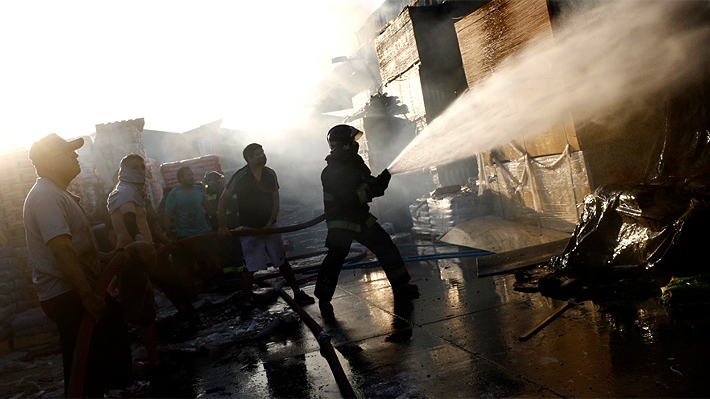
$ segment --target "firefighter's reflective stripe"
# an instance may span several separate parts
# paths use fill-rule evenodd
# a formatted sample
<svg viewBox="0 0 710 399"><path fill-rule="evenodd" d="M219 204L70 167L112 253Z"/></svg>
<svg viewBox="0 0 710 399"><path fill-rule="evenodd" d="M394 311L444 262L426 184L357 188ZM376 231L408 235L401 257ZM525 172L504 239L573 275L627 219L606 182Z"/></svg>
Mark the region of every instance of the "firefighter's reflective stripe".
<svg viewBox="0 0 710 399"><path fill-rule="evenodd" d="M348 221L338 220L327 221L327 227L330 229L343 229L359 233L362 231L362 226L360 223L356 223ZM371 228L376 222L377 218L372 215L370 215L364 224L367 228Z"/></svg>
<svg viewBox="0 0 710 399"><path fill-rule="evenodd" d="M369 199L367 193L365 189L367 186L364 184L358 188L356 192L357 192L358 198L361 204L365 204L369 202Z"/></svg>
<svg viewBox="0 0 710 399"><path fill-rule="evenodd" d="M237 273L241 273L243 270L243 266L231 266L229 267L225 267L221 270L223 270L223 273L230 273L232 272Z"/></svg>
<svg viewBox="0 0 710 399"><path fill-rule="evenodd" d="M327 227L330 229L343 229L356 232L361 232L361 228L360 224L346 221L339 220L327 221Z"/></svg>
<svg viewBox="0 0 710 399"><path fill-rule="evenodd" d="M209 194L208 197L208 201L214 201L218 200L217 195L218 194ZM227 209L226 212L227 215L231 215L232 213L230 209ZM207 215L210 220L212 219L216 219L214 217L208 214L209 215Z"/></svg>
<svg viewBox="0 0 710 399"><path fill-rule="evenodd" d="M333 202L335 202L335 199L332 194L328 193L324 191L323 193L323 197L324 201Z"/></svg>

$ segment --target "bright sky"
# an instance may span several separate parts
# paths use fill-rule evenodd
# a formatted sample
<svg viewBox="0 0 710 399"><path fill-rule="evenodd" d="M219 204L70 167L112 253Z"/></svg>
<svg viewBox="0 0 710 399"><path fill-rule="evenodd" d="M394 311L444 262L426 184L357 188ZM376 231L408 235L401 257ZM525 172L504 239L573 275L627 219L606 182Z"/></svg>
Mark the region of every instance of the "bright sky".
<svg viewBox="0 0 710 399"><path fill-rule="evenodd" d="M3 1L0 5L0 49L2 53L0 68L0 152L9 147L28 144L52 132L66 138L94 133L96 124L144 117L146 129L182 132L224 118L223 127L261 131L273 131L286 125L294 104L317 82L332 69L331 58L351 54L356 48L355 32L383 0L240 1L149 1L42 1Z"/></svg>

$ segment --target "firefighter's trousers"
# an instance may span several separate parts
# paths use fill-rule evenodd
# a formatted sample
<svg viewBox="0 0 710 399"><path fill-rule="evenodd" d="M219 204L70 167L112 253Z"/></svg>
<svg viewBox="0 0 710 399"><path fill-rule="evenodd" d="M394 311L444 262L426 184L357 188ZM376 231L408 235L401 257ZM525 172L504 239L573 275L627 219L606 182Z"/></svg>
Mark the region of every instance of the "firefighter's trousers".
<svg viewBox="0 0 710 399"><path fill-rule="evenodd" d="M370 228L363 224L360 232L336 228L329 229L326 241L328 252L319 271L314 294L319 300L330 301L334 294L341 269L354 239L374 253L381 264L392 288L397 288L407 283L411 278L406 268L398 249L388 234L378 223L374 223Z"/></svg>

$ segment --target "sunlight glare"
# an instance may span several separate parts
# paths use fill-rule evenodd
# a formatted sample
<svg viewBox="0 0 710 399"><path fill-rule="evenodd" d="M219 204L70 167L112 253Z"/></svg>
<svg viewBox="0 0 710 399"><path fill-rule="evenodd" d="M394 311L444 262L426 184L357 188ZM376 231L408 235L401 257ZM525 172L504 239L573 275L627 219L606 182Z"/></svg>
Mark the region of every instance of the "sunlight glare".
<svg viewBox="0 0 710 399"><path fill-rule="evenodd" d="M6 117L0 133L0 153L16 146L25 146L52 132L66 138L94 134L96 125L145 117L145 129L183 132L223 118L227 128L261 131L278 130L294 118L295 104L324 76L332 70L331 57L352 54L357 46L354 34L382 0L316 0L308 5L280 0L269 3L220 1L192 3L126 1L118 3L83 1L53 2L40 0L35 2L3 2L0 7L0 42L5 52L4 72L0 78L0 104Z"/></svg>

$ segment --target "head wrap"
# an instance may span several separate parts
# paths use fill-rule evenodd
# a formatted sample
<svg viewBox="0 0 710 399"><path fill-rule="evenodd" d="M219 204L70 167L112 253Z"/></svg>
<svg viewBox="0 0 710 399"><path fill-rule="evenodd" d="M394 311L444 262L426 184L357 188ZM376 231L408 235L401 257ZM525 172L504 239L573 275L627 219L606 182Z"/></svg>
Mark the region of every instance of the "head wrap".
<svg viewBox="0 0 710 399"><path fill-rule="evenodd" d="M145 183L145 171L132 169L127 166L127 160L125 159L121 162L118 179L119 181L114 189L109 195L107 203L109 213L112 214L122 205L127 202L133 202L138 206L145 207L147 199Z"/></svg>

